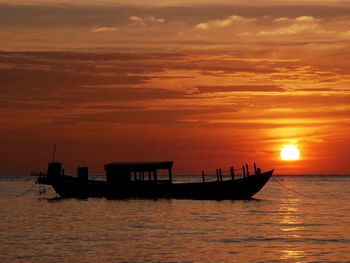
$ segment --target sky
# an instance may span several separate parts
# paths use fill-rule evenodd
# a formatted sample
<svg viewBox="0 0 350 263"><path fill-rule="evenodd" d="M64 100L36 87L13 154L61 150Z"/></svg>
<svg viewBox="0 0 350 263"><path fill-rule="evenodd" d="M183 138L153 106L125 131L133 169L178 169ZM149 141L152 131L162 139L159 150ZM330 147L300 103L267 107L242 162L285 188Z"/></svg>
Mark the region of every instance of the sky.
<svg viewBox="0 0 350 263"><path fill-rule="evenodd" d="M278 174L341 174L350 173L350 1L217 1L205 0L187 1L98 1L82 0L72 2L56 0L0 1L0 174L24 173L45 169L51 158L53 145L57 145L56 159L64 163L67 172L75 173L76 166L87 165L93 173L103 173L103 164L116 161L174 160L176 173L215 173L215 168L239 167L243 164L256 162L262 170L275 169ZM295 144L299 149L302 157L297 161L281 161L279 153L286 144Z"/></svg>

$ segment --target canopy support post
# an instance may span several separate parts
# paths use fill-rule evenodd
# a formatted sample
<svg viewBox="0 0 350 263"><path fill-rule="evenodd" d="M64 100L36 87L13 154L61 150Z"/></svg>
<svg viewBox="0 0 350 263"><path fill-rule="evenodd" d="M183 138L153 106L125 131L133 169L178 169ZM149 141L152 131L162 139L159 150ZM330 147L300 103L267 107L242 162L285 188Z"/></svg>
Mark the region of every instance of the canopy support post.
<svg viewBox="0 0 350 263"><path fill-rule="evenodd" d="M172 183L172 168L170 168L168 169L169 175L169 181L171 185Z"/></svg>

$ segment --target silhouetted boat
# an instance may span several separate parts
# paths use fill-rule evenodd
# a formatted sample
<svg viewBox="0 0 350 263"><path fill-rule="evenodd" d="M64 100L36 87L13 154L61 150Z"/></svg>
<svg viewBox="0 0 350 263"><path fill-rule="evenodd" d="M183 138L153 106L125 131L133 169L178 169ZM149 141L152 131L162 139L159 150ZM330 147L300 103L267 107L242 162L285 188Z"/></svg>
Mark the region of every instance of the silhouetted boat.
<svg viewBox="0 0 350 263"><path fill-rule="evenodd" d="M64 175L64 170L62 170L62 163L56 162L49 163L47 174L40 174L37 181L38 184L42 184L51 185L61 198L78 198L101 197L116 199L141 198L146 199L171 198L182 199L220 200L229 199L233 200L238 199L249 199L259 191L268 181L272 175L273 170L261 174L260 168L255 167L255 173L249 176L248 173L243 178L235 179L233 172L233 168L231 168L231 179L227 180L222 180L221 170L217 177L217 181L205 182L203 173L203 182L183 183L173 183L172 176L172 170L173 162L169 161L167 162L137 162L111 163L105 165L106 177L106 181L94 180L88 180L88 167L78 167L78 177ZM159 180L158 170L167 170L167 180Z"/></svg>

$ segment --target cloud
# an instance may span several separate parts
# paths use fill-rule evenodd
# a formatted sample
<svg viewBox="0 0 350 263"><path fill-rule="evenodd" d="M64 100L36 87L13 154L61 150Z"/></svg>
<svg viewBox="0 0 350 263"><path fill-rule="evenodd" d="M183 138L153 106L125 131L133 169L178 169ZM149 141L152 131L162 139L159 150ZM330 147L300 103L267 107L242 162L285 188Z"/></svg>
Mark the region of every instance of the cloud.
<svg viewBox="0 0 350 263"><path fill-rule="evenodd" d="M11 100L12 107L22 108L66 107L73 104L75 109L87 104L91 106L104 104L129 105L145 105L152 101L152 107L187 103L195 105L202 103L203 98L219 97L228 102L230 96L250 96L249 91L260 97L267 95L273 97L279 94L294 92L303 96L308 94L298 88L314 86L320 89L329 88L329 83L322 85L321 80L333 77L339 79L341 72L329 70L327 61L327 68L298 66L303 61L295 60L280 60L273 58L266 59L266 53L260 54L257 58L253 58L252 54L240 52L241 56L224 54L215 55L186 53L149 53L137 52L113 53L55 52L0 52L0 80L1 84L0 101L2 108ZM334 83L335 92L339 92L341 87ZM344 98L343 94L335 98L339 99ZM302 103L302 96L296 98ZM343 74L344 81L349 79ZM241 86L237 83L246 83ZM337 63L331 66L336 67Z"/></svg>
<svg viewBox="0 0 350 263"><path fill-rule="evenodd" d="M205 23L200 23L196 25L196 29L200 29L204 30L209 28L210 27L209 24Z"/></svg>
<svg viewBox="0 0 350 263"><path fill-rule="evenodd" d="M233 85L231 86L205 86L197 87L199 92L202 93L214 93L221 92L219 93L234 92L282 92L286 90L274 85Z"/></svg>
<svg viewBox="0 0 350 263"><path fill-rule="evenodd" d="M301 22L312 23L316 21L316 19L314 17L310 16L299 16L301 17L296 17L294 20L297 22Z"/></svg>
<svg viewBox="0 0 350 263"><path fill-rule="evenodd" d="M118 30L118 28L116 27L95 27L93 28L92 28L91 32L96 33L103 33L114 32Z"/></svg>
<svg viewBox="0 0 350 263"><path fill-rule="evenodd" d="M299 33L309 32L313 31L314 32L320 27L319 20L315 18L312 16L300 16L293 19L291 19L284 17L274 19L275 22L292 22L289 25L269 30L265 30L258 32L258 35L263 36L271 36L290 35L301 34Z"/></svg>
<svg viewBox="0 0 350 263"><path fill-rule="evenodd" d="M204 30L211 28L223 28L235 25L249 24L257 20L254 18L249 18L241 16L233 15L229 17L221 20L212 20L210 21L197 24L195 28L197 29Z"/></svg>
<svg viewBox="0 0 350 263"><path fill-rule="evenodd" d="M275 22L284 22L289 21L289 18L285 17L282 17L274 19Z"/></svg>
<svg viewBox="0 0 350 263"><path fill-rule="evenodd" d="M41 108L64 107L72 102L77 108L82 103L99 103L143 101L156 100L163 100L187 98L188 93L184 90L179 90L146 84L161 75L164 66L161 61L165 58L175 62L184 55L167 53L162 54L152 53L108 53L50 52L0 52L0 80L1 84L0 99L0 108L9 107L25 108L23 107ZM153 64L148 64L151 59Z"/></svg>
<svg viewBox="0 0 350 263"><path fill-rule="evenodd" d="M188 123L188 117L192 120L196 119L200 120L204 116L208 114L215 114L229 112L233 113L238 111L237 109L233 109L230 107L214 106L216 107L205 107L194 109L165 109L153 110L149 109L133 110L128 110L106 111L97 113L79 114L75 114L62 118L57 118L55 122L62 122L75 123L79 122L92 123L125 123L148 124L159 124L164 125L171 124Z"/></svg>
<svg viewBox="0 0 350 263"><path fill-rule="evenodd" d="M151 24L161 24L165 22L165 19L163 18L157 18L153 16L147 16L143 17L135 16L131 16L130 15L129 20L132 21L135 25L144 26Z"/></svg>

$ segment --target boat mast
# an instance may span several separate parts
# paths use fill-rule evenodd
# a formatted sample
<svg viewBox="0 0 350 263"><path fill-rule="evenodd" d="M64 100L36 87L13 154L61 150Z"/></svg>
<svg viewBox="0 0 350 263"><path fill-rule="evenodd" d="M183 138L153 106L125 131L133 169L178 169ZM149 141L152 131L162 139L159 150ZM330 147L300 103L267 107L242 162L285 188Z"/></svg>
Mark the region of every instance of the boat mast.
<svg viewBox="0 0 350 263"><path fill-rule="evenodd" d="M52 162L54 162L56 151L56 144L54 144L53 156L52 157Z"/></svg>

